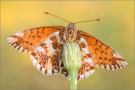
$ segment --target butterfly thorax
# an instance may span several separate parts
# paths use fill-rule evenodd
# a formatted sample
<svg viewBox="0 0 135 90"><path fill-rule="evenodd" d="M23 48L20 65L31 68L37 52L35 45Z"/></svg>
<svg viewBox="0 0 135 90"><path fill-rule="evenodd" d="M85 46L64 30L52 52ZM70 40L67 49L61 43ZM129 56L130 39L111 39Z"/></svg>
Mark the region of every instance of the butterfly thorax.
<svg viewBox="0 0 135 90"><path fill-rule="evenodd" d="M65 30L64 37L66 38L64 38L66 42L71 42L75 41L77 36L77 32L76 27L74 23L70 22L68 26L67 25L67 29L66 27Z"/></svg>

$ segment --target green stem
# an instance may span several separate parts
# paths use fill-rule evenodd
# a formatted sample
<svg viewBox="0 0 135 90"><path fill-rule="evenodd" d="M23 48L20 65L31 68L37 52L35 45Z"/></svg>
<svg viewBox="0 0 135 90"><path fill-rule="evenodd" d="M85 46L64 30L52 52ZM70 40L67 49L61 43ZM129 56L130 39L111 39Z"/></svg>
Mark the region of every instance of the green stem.
<svg viewBox="0 0 135 90"><path fill-rule="evenodd" d="M72 69L69 73L70 77L70 84L71 90L77 90L77 76L78 72L75 71L77 70L72 71Z"/></svg>

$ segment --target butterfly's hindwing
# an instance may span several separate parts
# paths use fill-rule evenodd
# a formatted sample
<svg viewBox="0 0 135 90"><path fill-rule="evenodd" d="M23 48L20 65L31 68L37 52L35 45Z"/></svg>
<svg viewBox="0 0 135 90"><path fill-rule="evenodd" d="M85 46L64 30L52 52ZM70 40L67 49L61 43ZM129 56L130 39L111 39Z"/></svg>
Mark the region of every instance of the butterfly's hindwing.
<svg viewBox="0 0 135 90"><path fill-rule="evenodd" d="M52 34L43 42L32 52L30 57L32 61L34 66L40 71L44 74L50 75L55 74L57 74L58 73L60 69L59 64L60 64L58 53L59 53L58 50L58 44L57 40L59 37L59 32L55 32Z"/></svg>
<svg viewBox="0 0 135 90"><path fill-rule="evenodd" d="M95 69L93 60L90 52L89 51L86 40L82 37L81 36L79 43L81 49L82 55L82 65L78 73L78 80L81 80L88 77L89 76L94 73Z"/></svg>
<svg viewBox="0 0 135 90"><path fill-rule="evenodd" d="M66 70L63 66L61 72L62 76L66 77L67 79L71 78L69 76L69 72L68 74L67 68Z"/></svg>

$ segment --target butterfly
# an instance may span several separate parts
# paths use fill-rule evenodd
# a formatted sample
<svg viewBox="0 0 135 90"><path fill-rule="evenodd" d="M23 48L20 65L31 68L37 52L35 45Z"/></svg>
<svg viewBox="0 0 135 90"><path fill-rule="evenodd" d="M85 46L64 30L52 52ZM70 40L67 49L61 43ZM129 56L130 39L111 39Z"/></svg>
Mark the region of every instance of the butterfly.
<svg viewBox="0 0 135 90"><path fill-rule="evenodd" d="M109 70L115 70L126 67L127 66L127 62L123 59L121 55L109 46L100 40L93 36L83 31L79 30L77 30L75 24L81 22L77 22L75 23L69 22L69 24L67 27L61 26L47 26L31 28L19 32L10 36L7 40L8 44L12 46L15 50L25 53L30 53L30 57L33 64L36 68L44 74L49 75L56 74L60 72L61 72L62 75L69 79L69 74L63 64L62 55L63 45L68 42L68 43L72 42L76 42L79 46L82 54L82 64L80 70L79 68L77 79L80 80L81 80L88 77L89 76L94 73L95 69L95 67L100 67ZM45 12L45 14L49 14L55 17L60 18L47 12ZM96 19L97 22L100 19ZM83 22L88 22L86 21L80 21ZM90 20L93 21L95 20Z"/></svg>

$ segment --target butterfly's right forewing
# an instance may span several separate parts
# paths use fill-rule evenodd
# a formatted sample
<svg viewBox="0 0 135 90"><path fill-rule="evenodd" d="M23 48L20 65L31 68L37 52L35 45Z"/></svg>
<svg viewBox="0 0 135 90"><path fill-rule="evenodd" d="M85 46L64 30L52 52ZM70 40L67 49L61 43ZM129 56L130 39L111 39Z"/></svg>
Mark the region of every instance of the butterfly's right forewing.
<svg viewBox="0 0 135 90"><path fill-rule="evenodd" d="M8 43L16 50L20 51L21 52L31 52L39 45L51 34L54 32L62 30L64 27L62 26L43 26L45 27L40 27L32 28L19 32L15 34L14 34L7 39Z"/></svg>

